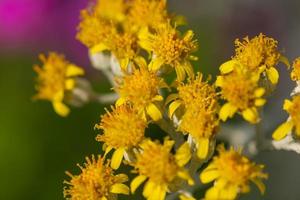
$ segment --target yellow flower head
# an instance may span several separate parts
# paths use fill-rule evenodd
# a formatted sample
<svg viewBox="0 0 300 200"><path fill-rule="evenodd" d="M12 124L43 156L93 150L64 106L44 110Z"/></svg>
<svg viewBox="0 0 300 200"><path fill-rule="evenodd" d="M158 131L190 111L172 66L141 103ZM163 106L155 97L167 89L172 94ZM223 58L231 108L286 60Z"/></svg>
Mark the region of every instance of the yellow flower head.
<svg viewBox="0 0 300 200"><path fill-rule="evenodd" d="M161 24L167 21L168 16L167 18L166 0L132 0L128 16L128 24L133 31L138 31L139 29L148 27L151 28L155 28Z"/></svg>
<svg viewBox="0 0 300 200"><path fill-rule="evenodd" d="M119 94L121 98L117 101L117 105L120 105L124 103L128 103L132 104L135 109L140 113L145 120L147 114L155 121L161 119L162 115L160 110L158 107L157 103L162 102L163 98L159 93L159 89L166 86L166 85L162 78L158 77L155 72L149 70L144 66L140 66L140 68L133 67L133 71L132 74L125 75L119 82L119 86L117 86L116 90Z"/></svg>
<svg viewBox="0 0 300 200"><path fill-rule="evenodd" d="M179 125L178 130L184 133L187 133L191 135L195 141L197 146L197 156L201 159L205 159L209 153L210 143L214 138L217 132L219 125L219 119L218 121L216 102L212 102L211 108L206 108L199 103L195 103L194 105L189 107L182 117Z"/></svg>
<svg viewBox="0 0 300 200"><path fill-rule="evenodd" d="M135 169L139 175L131 182L131 189L133 193L137 188L141 184L148 179L145 185L143 192L144 197L148 199L163 200L165 199L166 192L169 192L171 187L175 180L182 179L187 180L189 184L193 184L193 181L186 171L183 168L183 164L184 165L189 161L190 155L189 148L187 143L180 147L178 151L179 153L174 156L171 152L174 142L170 140L166 140L162 146L160 143L149 140L145 140L141 145L142 150L137 155L137 160L134 164Z"/></svg>
<svg viewBox="0 0 300 200"><path fill-rule="evenodd" d="M96 4L95 4L93 9L97 15L102 17L110 21L121 22L125 20L126 11L128 7L128 3L126 3L126 0L97 0Z"/></svg>
<svg viewBox="0 0 300 200"><path fill-rule="evenodd" d="M107 49L106 43L108 40L110 35L116 32L114 24L110 21L103 18L99 16L96 12L85 9L81 11L81 19L80 23L78 27L77 39L89 48L90 48L92 52L96 52L101 51Z"/></svg>
<svg viewBox="0 0 300 200"><path fill-rule="evenodd" d="M67 61L63 55L58 54L54 52L50 52L47 58L43 53L39 57L43 64L42 67L38 66L34 66L34 70L37 72L38 76L36 80L37 84L36 85L37 94L33 97L36 99L47 100L52 102L54 109L59 115L64 116L68 115L69 109L63 102L65 99L66 95L71 95L71 91L72 91L76 84L76 79L75 81L76 76L83 75L84 73L83 69Z"/></svg>
<svg viewBox="0 0 300 200"><path fill-rule="evenodd" d="M236 51L235 49L236 54L233 58L237 60L248 69L251 71L265 71L268 77L272 84L276 84L278 81L278 76L279 78L278 72L275 67L279 61L281 56L277 48L278 42L272 38L266 36L262 34L258 34L260 35L254 37L254 38L250 39L246 37L241 41L238 39L235 40Z"/></svg>
<svg viewBox="0 0 300 200"><path fill-rule="evenodd" d="M207 156L209 149L209 145L210 139L214 137L219 124L219 121L217 115L217 110L218 106L217 101L217 94L214 86L210 85L207 81L203 81L203 77L200 73L194 78L190 78L186 84L181 83L177 88L179 94L172 94L167 98L166 103L172 101L169 107L169 116L172 117L176 110L180 108L180 107L184 108L184 114L180 117L181 120L178 127L178 130L186 134L190 134L195 140L197 144L198 148L197 152L199 157L203 159Z"/></svg>
<svg viewBox="0 0 300 200"><path fill-rule="evenodd" d="M63 182L68 185L64 189L64 195L66 199L73 200L81 200L85 199L94 200L112 200L116 199L116 194L129 194L129 188L122 183L127 181L127 176L124 174L113 175L113 170L109 167L109 163L104 164L104 158L99 156L97 160L93 155L91 159L86 156L86 162L83 167L78 165L81 170L81 174L77 175L73 175L67 171L67 175L71 177L70 181Z"/></svg>
<svg viewBox="0 0 300 200"><path fill-rule="evenodd" d="M282 124L275 130L273 134L273 138L276 140L280 140L282 139L289 133L295 129L295 135L300 138L300 96L294 96L292 100L293 101L287 100L285 100L283 107L283 109L287 111L289 114L291 118L286 122Z"/></svg>
<svg viewBox="0 0 300 200"><path fill-rule="evenodd" d="M154 55L150 64L150 68L155 71L159 69L163 64L169 65L174 68L175 68L177 76L178 81L183 81L187 73L189 77L193 77L193 69L189 60L196 58L190 55L197 49L197 42L193 39L194 35L193 31L189 30L182 37L180 34L175 28L170 25L170 23L166 23L156 28L155 35L148 32L140 34L140 46Z"/></svg>
<svg viewBox="0 0 300 200"><path fill-rule="evenodd" d="M293 69L291 73L291 79L294 81L299 81L300 79L300 57L299 57L295 59L293 63Z"/></svg>
<svg viewBox="0 0 300 200"><path fill-rule="evenodd" d="M217 77L216 85L221 88L221 92L222 96L227 102L222 107L219 114L221 120L226 121L228 117L232 117L237 111L241 113L244 119L252 123L258 123L259 119L257 108L265 104L265 99L262 98L266 90L258 85L259 74L245 73L237 70L233 72L226 75L220 76Z"/></svg>
<svg viewBox="0 0 300 200"><path fill-rule="evenodd" d="M170 111L175 111L174 107L177 109L176 107L180 105L184 106L187 110L189 106L193 106L196 102L200 101L202 106L206 108L210 107L213 103L215 106L215 101L217 98L217 94L214 86L210 85L207 81L203 81L203 75L199 72L196 77L190 78L189 78L187 83L186 84L182 83L177 87L178 93L179 94L173 94L168 97L167 101L173 101L170 105ZM174 112L169 113L172 115L173 113Z"/></svg>
<svg viewBox="0 0 300 200"><path fill-rule="evenodd" d="M126 71L130 60L131 60L136 56L138 48L137 39L137 38L134 34L125 32L124 33L120 33L112 34L107 42L107 47L116 57L119 61L121 68Z"/></svg>
<svg viewBox="0 0 300 200"><path fill-rule="evenodd" d="M278 43L275 39L268 37L261 33L257 36L253 37L255 38L250 39L246 37L241 41L238 39L235 40L236 52L235 59L239 60L241 63L247 67L252 70L256 69L264 65L268 68L273 67L278 63L280 57L280 53L278 51L277 47Z"/></svg>
<svg viewBox="0 0 300 200"><path fill-rule="evenodd" d="M104 142L108 151L112 148L116 149L112 157L112 161L111 165L113 169L117 169L120 165L125 152L127 150L137 146L144 138L144 134L147 124L136 111L132 109L132 107L127 104L122 105L115 108L112 107L112 112L107 111L105 115L101 116L101 122L94 127L103 130L103 134L97 136L96 140L100 142Z"/></svg>
<svg viewBox="0 0 300 200"><path fill-rule="evenodd" d="M209 200L218 199L235 200L239 193L246 193L250 191L250 181L257 185L257 186L263 194L266 188L260 179L265 179L269 176L262 171L264 167L263 165L258 165L251 161L246 157L241 155L241 151L235 151L232 147L230 150L226 151L223 145L218 147L219 155L214 157L212 162L210 163L206 169L204 169L200 175L200 178L203 183L208 183L214 180L214 186L207 190L205 195L205 199Z"/></svg>

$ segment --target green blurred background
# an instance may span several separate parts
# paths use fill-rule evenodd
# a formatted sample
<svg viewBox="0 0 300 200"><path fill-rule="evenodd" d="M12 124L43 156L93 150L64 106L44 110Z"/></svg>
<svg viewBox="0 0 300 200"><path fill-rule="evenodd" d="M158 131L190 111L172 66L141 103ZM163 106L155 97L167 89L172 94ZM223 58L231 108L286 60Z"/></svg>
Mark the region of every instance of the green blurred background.
<svg viewBox="0 0 300 200"><path fill-rule="evenodd" d="M109 91L109 87L103 75L90 67L85 48L75 40L76 26L80 9L85 7L87 0L0 0L0 200L47 200L62 199L63 181L67 176L63 173L67 170L75 173L79 172L75 163L82 163L85 156L101 152L101 147L94 139L97 132L93 130L94 124L97 123L105 105L91 103L81 108L73 108L70 117L62 118L55 114L50 104L46 102L33 102L31 98L34 94L34 79L35 75L32 69L32 65L37 62L38 53L53 50L66 54L67 58L80 65L85 67L88 77L99 91ZM300 1L296 0L242 0L225 0L221 1L201 0L169 0L170 10L187 17L190 28L194 29L200 44L199 54L200 60L194 65L206 74L216 74L219 65L230 57L233 53L233 42L236 37L253 36L262 32L279 40L279 47L291 60L300 54ZM253 158L258 162L266 164L266 170L270 175L267 185L267 191L265 196L261 197L257 190L253 188L251 195L247 195L242 199L296 200L300 199L300 155L288 152L264 152ZM293 87L283 66L280 70L282 74L278 88L266 108L266 114L263 120L265 130L269 136L274 128L287 117L281 109L282 100L287 97Z"/></svg>

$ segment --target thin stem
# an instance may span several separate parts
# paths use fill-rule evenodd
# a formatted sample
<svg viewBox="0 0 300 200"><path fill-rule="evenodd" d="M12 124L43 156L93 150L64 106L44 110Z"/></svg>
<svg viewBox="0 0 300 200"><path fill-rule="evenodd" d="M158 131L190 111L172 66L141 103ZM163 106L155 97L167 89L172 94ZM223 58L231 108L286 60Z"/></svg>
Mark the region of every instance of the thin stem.
<svg viewBox="0 0 300 200"><path fill-rule="evenodd" d="M183 144L185 140L184 139L183 135L177 131L176 130L174 127L172 122L171 121L164 118L161 119L161 120L157 122L158 126L168 134L175 142L175 147L177 147L177 148L182 144Z"/></svg>

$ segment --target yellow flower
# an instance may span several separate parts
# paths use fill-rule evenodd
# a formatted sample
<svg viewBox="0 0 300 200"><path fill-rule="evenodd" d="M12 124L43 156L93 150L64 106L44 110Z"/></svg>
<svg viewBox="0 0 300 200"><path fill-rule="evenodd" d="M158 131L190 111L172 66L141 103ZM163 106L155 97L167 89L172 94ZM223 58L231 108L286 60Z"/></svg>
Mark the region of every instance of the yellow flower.
<svg viewBox="0 0 300 200"><path fill-rule="evenodd" d="M109 167L109 163L104 164L104 158L98 156L97 160L93 155L91 160L86 156L86 162L83 167L78 165L81 170L81 174L77 175L73 175L67 171L67 175L71 177L70 181L63 182L68 185L64 189L64 195L66 199L73 200L82 200L86 199L91 200L115 200L118 193L119 194L129 194L129 189L123 182L127 182L127 175L123 174L114 175L113 170Z"/></svg>
<svg viewBox="0 0 300 200"><path fill-rule="evenodd" d="M96 140L102 142L106 143L106 153L108 153L112 148L116 149L112 157L111 168L115 169L119 168L125 152L132 149L132 148L137 146L144 138L144 134L147 124L135 110L133 110L131 106L126 104L113 108L112 106L112 112L107 111L105 115L101 116L101 122L94 127L103 130L103 134L97 136Z"/></svg>
<svg viewBox="0 0 300 200"><path fill-rule="evenodd" d="M190 150L188 144L184 143L178 150L175 156L171 152L174 142L170 140L166 139L163 145L157 142L154 142L150 140L145 140L141 145L141 152L137 154L137 160L134 164L135 169L139 175L132 180L131 185L131 191L134 192L141 184L147 180L143 190L143 195L146 199L151 200L164 200L167 192L171 192L170 191L173 185L177 182L181 180L186 180L189 184L193 184L193 181L187 172L183 167L190 159Z"/></svg>
<svg viewBox="0 0 300 200"><path fill-rule="evenodd" d="M217 99L217 95L214 86L209 85L207 81L203 81L203 75L200 73L198 73L195 79L194 77L188 79L188 83L185 84L181 83L180 84L177 88L178 92L178 94L176 93L169 95L166 100L166 104L170 103L169 110L169 116L171 117L178 108L182 107L186 109L188 109L189 106L194 105L196 100L198 99L205 108L209 108L212 104L215 104L215 99Z"/></svg>
<svg viewBox="0 0 300 200"><path fill-rule="evenodd" d="M94 6L95 13L100 16L110 21L112 21L121 22L125 20L126 16L126 11L128 7L128 2L127 4L126 0L97 0L96 4Z"/></svg>
<svg viewBox="0 0 300 200"><path fill-rule="evenodd" d="M38 66L34 66L34 70L37 72L38 76L36 80L37 84L36 85L37 94L33 97L36 99L46 100L51 101L54 109L56 113L62 116L67 116L69 112L69 109L63 102L68 94L69 96L76 85L76 76L83 75L84 73L83 69L67 61L63 55L58 54L54 52L50 52L47 58L43 53L39 57L43 64L42 67Z"/></svg>
<svg viewBox="0 0 300 200"><path fill-rule="evenodd" d="M124 33L120 33L112 34L107 42L107 48L115 55L119 62L122 70L123 68L126 72L129 61L133 60L136 56L138 49L137 38L134 34L125 32Z"/></svg>
<svg viewBox="0 0 300 200"><path fill-rule="evenodd" d="M295 59L293 63L293 69L291 73L291 79L294 81L299 81L300 79L300 57L299 57Z"/></svg>
<svg viewBox="0 0 300 200"><path fill-rule="evenodd" d="M129 24L131 30L135 31L139 31L142 28L147 28L145 27L154 28L167 21L167 19L166 0L132 0L128 16L128 26Z"/></svg>
<svg viewBox="0 0 300 200"><path fill-rule="evenodd" d="M95 13L92 9L92 11L86 9L81 11L81 19L80 23L78 27L77 39L90 49L92 53L100 52L107 49L108 48L106 44L109 39L110 36L116 32L116 28L113 22L110 21L101 17Z"/></svg>
<svg viewBox="0 0 300 200"><path fill-rule="evenodd" d="M219 122L217 114L216 103L215 101L210 108L206 108L200 103L195 103L193 106L189 107L182 117L178 127L178 130L186 134L187 133L191 135L195 141L197 149L197 156L201 159L205 159L209 153L210 147L214 142L213 141L216 134L219 126Z"/></svg>
<svg viewBox="0 0 300 200"><path fill-rule="evenodd" d="M184 108L184 113L180 119L178 130L186 134L190 134L196 142L197 148L197 154L199 158L203 159L207 157L209 150L210 142L214 137L217 131L219 125L219 121L217 115L217 110L218 106L217 101L217 94L213 85L209 85L207 81L203 81L203 76L199 73L195 79L189 79L187 84L182 84L177 87L178 94L172 94L167 98L166 103L172 101L169 107L169 116L171 117L177 109L181 107Z"/></svg>
<svg viewBox="0 0 300 200"><path fill-rule="evenodd" d="M181 81L185 79L186 73L191 78L194 74L193 69L190 62L191 59L197 59L190 54L197 49L197 42L193 39L194 35L193 31L189 30L182 37L177 30L170 25L170 23L166 23L156 28L156 32L153 34L147 31L142 32L140 35L140 46L152 54L152 60L150 64L150 68L155 71L161 68L164 64L175 68L177 76L177 80Z"/></svg>
<svg viewBox="0 0 300 200"><path fill-rule="evenodd" d="M257 186L263 195L265 189L265 185L263 184L261 179L265 179L269 176L262 171L264 167L263 165L258 165L251 161L246 157L241 155L241 151L235 151L232 147L230 150L226 151L223 145L218 147L219 155L214 157L212 162L208 166L208 167L201 172L200 176L200 180L204 183L208 183L214 181L214 186L207 190L205 197L206 200L214 200L218 199L227 200L234 200L239 193L246 193L250 191L250 181L257 185Z"/></svg>
<svg viewBox="0 0 300 200"><path fill-rule="evenodd" d="M289 114L291 118L286 122L282 124L274 131L273 135L273 139L277 140L281 140L282 139L289 133L295 129L295 135L300 138L300 96L294 96L291 102L290 100L285 100L283 107L284 111L285 109Z"/></svg>
<svg viewBox="0 0 300 200"><path fill-rule="evenodd" d="M219 114L221 120L226 121L228 117L232 117L236 112L240 112L245 120L249 121L251 123L255 123L259 122L259 115L256 107L260 107L264 105L266 101L262 96L263 96L266 90L258 85L259 74L255 73L255 74L248 72L244 72L241 70L236 70L231 73L217 77L216 86L220 87L222 96L227 102L221 107Z"/></svg>
<svg viewBox="0 0 300 200"><path fill-rule="evenodd" d="M285 57L280 54L277 48L278 42L272 38L266 36L262 34L258 34L260 35L254 37L254 38L250 39L246 37L241 41L238 39L235 40L235 47L236 45L235 55L232 60L225 63L221 66L221 72L226 73L231 72L234 68L236 64L236 61L240 62L246 69L252 72L260 72L258 73L264 72L272 84L276 84L279 78L279 74L276 68L275 68L279 61L281 61L289 67L288 61Z"/></svg>
<svg viewBox="0 0 300 200"><path fill-rule="evenodd" d="M159 108L158 102L162 102L163 98L159 93L159 89L163 87L168 87L161 77L156 76L156 72L150 71L147 68L145 61L143 59L143 64L139 65L140 68L133 67L132 74L128 74L124 76L120 81L119 79L119 84L115 90L119 93L120 97L116 104L119 105L126 103L132 104L135 109L142 115L143 119L147 120L147 114L155 121L156 121L162 118L162 114Z"/></svg>

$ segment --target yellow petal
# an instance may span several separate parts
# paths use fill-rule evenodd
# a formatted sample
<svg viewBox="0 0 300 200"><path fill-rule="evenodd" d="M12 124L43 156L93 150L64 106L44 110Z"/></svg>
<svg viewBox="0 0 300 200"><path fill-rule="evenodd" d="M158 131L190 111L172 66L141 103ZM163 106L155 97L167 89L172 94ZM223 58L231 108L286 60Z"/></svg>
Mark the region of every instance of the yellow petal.
<svg viewBox="0 0 300 200"><path fill-rule="evenodd" d="M117 174L116 176L115 174L116 181L120 183L127 182L128 180L128 176L125 174Z"/></svg>
<svg viewBox="0 0 300 200"><path fill-rule="evenodd" d="M244 119L251 123L253 123L253 124L258 122L259 120L259 118L257 110L255 107L251 107L253 108L247 108L246 110L242 111L242 115Z"/></svg>
<svg viewBox="0 0 300 200"><path fill-rule="evenodd" d="M116 183L118 184L114 184L111 188L110 191L111 193L120 194L124 194L128 195L129 194L129 190L128 186L124 185L126 184Z"/></svg>
<svg viewBox="0 0 300 200"><path fill-rule="evenodd" d="M201 159L205 159L207 157L209 150L209 139L207 138L203 138L199 139L198 143L197 156Z"/></svg>
<svg viewBox="0 0 300 200"><path fill-rule="evenodd" d="M70 79L70 78L66 80L65 83L65 88L68 90L72 90L75 86L75 80L74 79Z"/></svg>
<svg viewBox="0 0 300 200"><path fill-rule="evenodd" d="M219 69L221 73L222 74L226 74L231 72L232 70L233 72L234 67L238 65L238 62L235 60L230 60L226 62L221 65Z"/></svg>
<svg viewBox="0 0 300 200"><path fill-rule="evenodd" d="M176 66L175 69L177 77L177 79L180 83L181 82L185 79L186 75L186 73L183 67L181 66Z"/></svg>
<svg viewBox="0 0 300 200"><path fill-rule="evenodd" d="M264 95L265 93L265 89L261 87L262 88L257 88L254 92L255 97L260 97Z"/></svg>
<svg viewBox="0 0 300 200"><path fill-rule="evenodd" d="M205 200L219 200L220 198L219 199L220 195L220 191L215 187L212 187L206 191L205 196Z"/></svg>
<svg viewBox="0 0 300 200"><path fill-rule="evenodd" d="M161 185L156 185L154 188L154 189L150 195L149 194L148 200L165 200L166 190L166 188Z"/></svg>
<svg viewBox="0 0 300 200"><path fill-rule="evenodd" d="M119 148L117 149L116 149L112 156L111 165L111 166L113 169L117 169L119 168L122 161L124 154L124 150L125 152L124 148Z"/></svg>
<svg viewBox="0 0 300 200"><path fill-rule="evenodd" d="M120 106L124 104L126 101L126 99L121 97L122 98L119 98L116 102L116 106Z"/></svg>
<svg viewBox="0 0 300 200"><path fill-rule="evenodd" d="M146 107L147 114L155 121L157 121L161 119L162 117L162 116L161 112L155 104L151 103Z"/></svg>
<svg viewBox="0 0 300 200"><path fill-rule="evenodd" d="M176 161L179 166L183 166L188 163L191 158L191 152L189 144L186 142L180 146L175 155L175 157Z"/></svg>
<svg viewBox="0 0 300 200"><path fill-rule="evenodd" d="M255 185L257 186L261 193L262 194L266 193L265 192L265 188L266 189L264 184L261 180L257 179L254 179L252 180Z"/></svg>
<svg viewBox="0 0 300 200"><path fill-rule="evenodd" d="M65 117L70 113L70 109L63 103L60 101L55 101L51 104L53 104L53 107L56 113L61 116L64 117Z"/></svg>
<svg viewBox="0 0 300 200"><path fill-rule="evenodd" d="M113 149L111 146L106 146L105 150L104 157Z"/></svg>
<svg viewBox="0 0 300 200"><path fill-rule="evenodd" d="M279 78L279 74L277 70L273 67L270 68L266 70L266 71L268 79L270 80L272 84L277 84Z"/></svg>
<svg viewBox="0 0 300 200"><path fill-rule="evenodd" d="M229 118L233 117L233 116L237 110L237 107L231 104L231 103L227 103L223 105L220 110L219 114L220 118L222 121L226 121L229 116Z"/></svg>
<svg viewBox="0 0 300 200"><path fill-rule="evenodd" d="M217 76L217 78L215 84L217 87L222 87L224 78L222 77L224 76Z"/></svg>
<svg viewBox="0 0 300 200"><path fill-rule="evenodd" d="M181 105L181 101L180 100L176 100L172 102L169 107L169 118L173 118L172 117L174 113L179 107Z"/></svg>
<svg viewBox="0 0 300 200"><path fill-rule="evenodd" d="M220 189L220 199L233 200L235 200L238 193L239 189L236 185L231 185L227 187L222 189L221 191Z"/></svg>
<svg viewBox="0 0 300 200"><path fill-rule="evenodd" d="M139 57L134 58L135 63L140 67L142 68L146 68L147 66L147 64L146 60L141 56L137 56Z"/></svg>
<svg viewBox="0 0 300 200"><path fill-rule="evenodd" d="M206 170L206 169L200 174L200 178L201 182L205 184L215 180L216 179L220 176L220 174L218 170Z"/></svg>
<svg viewBox="0 0 300 200"><path fill-rule="evenodd" d="M284 99L283 109L287 111L289 110L289 107L290 109L293 104L291 101L286 99L285 101Z"/></svg>
<svg viewBox="0 0 300 200"><path fill-rule="evenodd" d="M157 71L159 68L160 70L160 68L164 63L164 61L163 60L159 58L156 58L152 60L149 65L149 70L153 71Z"/></svg>
<svg viewBox="0 0 300 200"><path fill-rule="evenodd" d="M292 129L294 125L292 121L287 121L289 122L286 122L280 125L274 132L272 136L274 140L280 140L284 138L289 132L291 132Z"/></svg>
<svg viewBox="0 0 300 200"><path fill-rule="evenodd" d="M143 196L147 198L148 197L149 197L155 188L156 186L156 184L151 181L147 181L146 185L144 187L143 192Z"/></svg>
<svg viewBox="0 0 300 200"><path fill-rule="evenodd" d="M67 67L66 72L66 76L68 77L75 76L84 75L84 70L82 68L72 64L69 64Z"/></svg>
<svg viewBox="0 0 300 200"><path fill-rule="evenodd" d="M189 78L190 77L194 77L194 71L192 66L190 62L187 61L182 65L185 71Z"/></svg>
<svg viewBox="0 0 300 200"><path fill-rule="evenodd" d="M264 105L266 102L266 100L262 98L255 99L255 103L254 101L255 106L259 107Z"/></svg>
<svg viewBox="0 0 300 200"><path fill-rule="evenodd" d="M129 58L123 58L125 59L121 59L119 60L121 69L125 71L127 71L127 68L129 64Z"/></svg>
<svg viewBox="0 0 300 200"><path fill-rule="evenodd" d="M196 199L190 196L186 196L185 194L180 194L179 197L180 200L196 200Z"/></svg>
<svg viewBox="0 0 300 200"><path fill-rule="evenodd" d="M176 93L172 93L174 94L171 94L167 97L165 101L165 105L166 105L175 100L179 98L179 95Z"/></svg>
<svg viewBox="0 0 300 200"><path fill-rule="evenodd" d="M194 32L191 30L189 30L184 34L183 39L183 40L188 41L192 40L192 39L194 36Z"/></svg>
<svg viewBox="0 0 300 200"><path fill-rule="evenodd" d="M289 69L290 68L290 64L288 58L282 55L281 55L279 59L279 61L286 65Z"/></svg>
<svg viewBox="0 0 300 200"><path fill-rule="evenodd" d="M140 176L135 177L132 181L130 185L131 191L131 193L134 193L139 186L147 179L147 177L143 175L138 175Z"/></svg>
<svg viewBox="0 0 300 200"><path fill-rule="evenodd" d="M160 95L156 95L153 99L152 97L152 101L163 101L163 97Z"/></svg>
<svg viewBox="0 0 300 200"><path fill-rule="evenodd" d="M187 180L188 184L190 185L194 185L194 181L188 172L184 170L182 170L178 172L177 175L179 177L185 180Z"/></svg>
<svg viewBox="0 0 300 200"><path fill-rule="evenodd" d="M90 49L90 54L95 54L103 51L108 49L106 45L102 43L101 43L97 45L96 45Z"/></svg>

